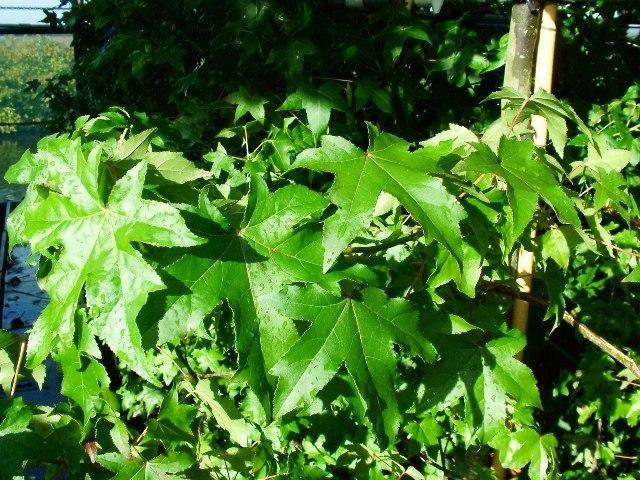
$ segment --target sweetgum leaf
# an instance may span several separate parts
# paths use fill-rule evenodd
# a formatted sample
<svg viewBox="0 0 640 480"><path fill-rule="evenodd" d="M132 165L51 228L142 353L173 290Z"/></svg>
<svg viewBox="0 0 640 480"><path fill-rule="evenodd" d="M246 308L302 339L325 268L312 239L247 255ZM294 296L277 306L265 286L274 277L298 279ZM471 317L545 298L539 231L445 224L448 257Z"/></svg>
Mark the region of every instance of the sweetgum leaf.
<svg viewBox="0 0 640 480"><path fill-rule="evenodd" d="M463 163L461 168L467 171L483 174L491 174L501 177L507 182L508 188L507 192L510 206L513 212L512 223L512 236L513 240L517 239L524 231L536 211L538 197L542 197L555 211L562 222L579 226L580 222L574 204L566 192L560 185L553 171L544 163L534 157L534 146L531 140L519 140L502 137L497 155L485 144L479 143L475 145L476 150Z"/></svg>
<svg viewBox="0 0 640 480"><path fill-rule="evenodd" d="M211 177L211 173L197 167L180 153L166 151L168 152L149 152L140 158L147 162L153 167L152 171L157 173L162 179L175 183L182 184L199 179L206 179Z"/></svg>
<svg viewBox="0 0 640 480"><path fill-rule="evenodd" d="M114 184L105 203L101 197L98 186L103 166L100 162L100 149L96 146L87 156L83 153L79 140L71 140L65 137L50 137L40 142L37 154L28 153L6 173L7 180L18 183L32 182L27 200L10 216L8 228L12 243L28 242L34 254L50 255L50 249L61 249L58 255L51 258L51 268L39 284L50 296L50 302L41 314L30 335L28 353L28 367L33 368L43 361L52 349L63 350L73 342L74 325L73 316L84 291L88 310L96 313L90 324L94 332L107 343L117 356L143 377L151 379L136 320L137 314L146 301L149 293L164 287L158 275L130 242L138 242L167 247L197 245L201 240L189 231L178 211L170 205L143 199L142 194L147 167L146 163L138 163ZM34 195L35 186L45 187Z"/></svg>
<svg viewBox="0 0 640 480"><path fill-rule="evenodd" d="M256 120L263 122L265 117L265 113L264 104L268 102L266 99L252 92L248 91L245 87L241 87L238 91L232 93L227 96L227 100L232 104L237 105L234 116L234 122L237 123L239 119L246 115L248 113Z"/></svg>
<svg viewBox="0 0 640 480"><path fill-rule="evenodd" d="M32 412L25 406L23 398L19 397L11 400L3 400L0 404L1 419L0 422L0 437L6 436L17 433L27 432L32 418Z"/></svg>
<svg viewBox="0 0 640 480"><path fill-rule="evenodd" d="M95 415L101 403L100 396L104 389L108 388L109 384L109 379L106 371L103 365L91 358L83 356L80 353L73 345L63 351L56 359L60 364L62 368L63 378L61 388L61 393L76 402L82 409L84 413L86 422Z"/></svg>
<svg viewBox="0 0 640 480"><path fill-rule="evenodd" d="M152 128L131 136L124 141L119 142L114 153L114 159L118 161L138 158L147 153L152 137L156 130L155 128Z"/></svg>
<svg viewBox="0 0 640 480"><path fill-rule="evenodd" d="M8 331L0 330L0 387L4 392L8 397L15 372L15 366L17 362L20 337Z"/></svg>
<svg viewBox="0 0 640 480"><path fill-rule="evenodd" d="M638 265L621 281L625 282L636 283L640 283L640 265Z"/></svg>
<svg viewBox="0 0 640 480"><path fill-rule="evenodd" d="M465 402L466 421L482 441L487 442L504 430L508 404L513 401L517 407L540 406L540 401L535 379L530 369L513 356L524 348L524 337L514 331L502 337L491 340L482 346L478 345L475 334L465 334L447 338L437 346L443 358L428 370L425 384L427 390L424 407L428 408L438 405L443 408L462 398Z"/></svg>
<svg viewBox="0 0 640 480"><path fill-rule="evenodd" d="M418 311L408 302L401 299L390 299L382 291L371 288L364 290L361 299L339 297L315 286L305 288L289 287L274 301L280 311L292 317L312 322L310 326L298 341L274 367L271 372L279 377L274 403L275 416L282 416L300 406L310 404L318 393L336 375L343 363L353 379L360 395L365 399L373 424L390 438L394 437L400 422L400 415L397 404L394 382L397 360L393 350L393 342L407 344L413 352L428 360L435 358L435 349L420 332L418 324Z"/></svg>
<svg viewBox="0 0 640 480"><path fill-rule="evenodd" d="M192 440L194 436L191 425L197 413L194 406L187 404L180 404L177 391L175 388L165 396L160 408L157 419L150 420L149 425L150 433L167 445L173 442L188 441Z"/></svg>
<svg viewBox="0 0 640 480"><path fill-rule="evenodd" d="M520 469L529 464L527 472L532 480L544 480L554 473L556 468L555 450L557 446L557 441L551 434L541 435L532 428L524 428L514 432L506 432L496 437L492 444L499 452L500 463L505 467L515 469Z"/></svg>
<svg viewBox="0 0 640 480"><path fill-rule="evenodd" d="M307 86L299 88L288 96L278 110L291 110L304 109L306 113L310 129L317 136L326 132L329 122L332 110L341 111L343 112L347 110L347 105L340 86L332 82L325 82L318 88Z"/></svg>
<svg viewBox="0 0 640 480"><path fill-rule="evenodd" d="M220 427L228 432L232 441L244 447L248 447L252 442L258 440L259 436L259 432L250 423L245 420L232 402L225 398L221 398L216 394L212 388L211 383L205 380L200 380L196 386L194 392L203 403L210 414L216 421Z"/></svg>
<svg viewBox="0 0 640 480"><path fill-rule="evenodd" d="M551 229L543 234L539 239L541 246L541 255L543 260L553 259L562 269L566 271L569 265L571 254L575 247L580 243L581 239L572 227L566 226L562 226L558 228Z"/></svg>
<svg viewBox="0 0 640 480"><path fill-rule="evenodd" d="M396 197L429 234L433 236L449 250L460 263L463 258L463 240L459 224L465 217L464 210L455 197L448 192L441 179L430 175L437 167L429 149L421 149L410 153L408 142L388 134L381 134L375 138L366 152L341 137L323 136L321 148L305 150L298 157L294 166L335 173L335 180L329 192L331 201L339 207L338 211L325 222L323 244L325 249L324 270L328 270L348 244L369 226L379 194L384 191Z"/></svg>
<svg viewBox="0 0 640 480"><path fill-rule="evenodd" d="M0 350L0 387L6 396L9 394L14 375L15 367L14 362L9 354L4 350Z"/></svg>
<svg viewBox="0 0 640 480"><path fill-rule="evenodd" d="M259 395L267 390L266 371L276 362L298 335L289 320L275 312L265 296L277 290L283 283L296 281L315 282L329 289L337 290L337 281L345 276L340 271L323 276L322 269L321 232L316 228L299 226L322 213L329 203L323 196L302 186L287 186L271 193L262 179L254 175L251 180L248 203L243 221L225 217L208 203L206 197L201 197L199 210L205 221L197 231L208 240L204 245L186 250L183 255L166 267L166 273L188 289L185 293L172 293L163 301L165 310L157 325L149 325L147 334L152 338L157 328L158 342L168 342L195 329L202 320L225 299L233 312L240 368L246 368L250 384ZM156 314L150 314L152 321Z"/></svg>
<svg viewBox="0 0 640 480"><path fill-rule="evenodd" d="M511 87L504 87L500 90L488 96L486 100L506 100L510 112L507 116L508 131L512 131L515 125L526 120L532 115L539 115L545 118L547 122L549 137L554 148L560 156L564 156L564 150L567 140L567 127L566 120L572 120L594 145L596 143L592 132L571 107L558 100L555 96L541 89L537 90L531 97L525 97Z"/></svg>
<svg viewBox="0 0 640 480"><path fill-rule="evenodd" d="M179 454L161 455L149 460L141 458L127 458L120 454L112 453L107 454L98 455L97 462L104 467L117 474L113 477L113 480L175 480L187 478L180 473L190 468L194 461L188 454Z"/></svg>
<svg viewBox="0 0 640 480"><path fill-rule="evenodd" d="M185 158L182 153L169 151L155 152L150 149L151 138L157 129L149 129L132 136L125 141L118 144L111 160L118 162L129 160L145 161L154 168L151 170L164 180L171 182L181 184L201 178L209 178L211 173L196 167L194 163Z"/></svg>

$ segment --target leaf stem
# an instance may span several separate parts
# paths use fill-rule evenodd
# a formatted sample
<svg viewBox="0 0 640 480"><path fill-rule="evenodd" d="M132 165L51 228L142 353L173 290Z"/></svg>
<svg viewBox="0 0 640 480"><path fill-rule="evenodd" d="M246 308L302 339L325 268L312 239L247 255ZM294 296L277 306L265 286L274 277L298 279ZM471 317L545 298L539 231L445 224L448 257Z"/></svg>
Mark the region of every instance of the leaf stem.
<svg viewBox="0 0 640 480"><path fill-rule="evenodd" d="M368 246L359 246L347 247L344 252L346 254L369 254L387 250L395 246L405 244L417 239L418 238L423 235L422 229L419 229L408 235L390 240L385 240L377 244Z"/></svg>
<svg viewBox="0 0 640 480"><path fill-rule="evenodd" d="M519 109L518 110L515 114L509 126L509 131L508 135L512 134L515 127L520 116L530 101L531 97L529 95L523 102Z"/></svg>

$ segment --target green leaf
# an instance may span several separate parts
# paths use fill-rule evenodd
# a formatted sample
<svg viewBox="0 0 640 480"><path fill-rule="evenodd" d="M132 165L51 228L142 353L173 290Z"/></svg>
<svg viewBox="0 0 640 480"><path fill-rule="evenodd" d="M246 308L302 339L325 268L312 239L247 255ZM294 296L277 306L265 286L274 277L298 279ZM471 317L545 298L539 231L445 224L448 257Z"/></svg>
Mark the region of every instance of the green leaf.
<svg viewBox="0 0 640 480"><path fill-rule="evenodd" d="M636 283L640 283L640 265L636 265L632 271L621 281L625 282Z"/></svg>
<svg viewBox="0 0 640 480"><path fill-rule="evenodd" d="M147 328L148 336L157 336L160 343L170 341L195 329L200 323L221 301L226 300L233 312L240 368L247 368L250 384L258 394L266 392L266 372L285 351L297 335L290 321L274 312L265 296L277 290L283 283L296 281L315 282L329 289L336 289L338 280L347 275L340 272L323 275L322 270L321 234L316 227L304 228L303 224L320 215L328 203L324 197L302 186L287 186L270 194L263 179L253 176L251 182L251 188L244 220L220 218L221 214L213 214L206 197L201 197L200 211L203 216L198 232L209 239L203 246L190 249L166 267L166 273L186 287L188 292L181 294L169 292L165 300L151 302L164 309L164 313L150 312L148 316L152 322Z"/></svg>
<svg viewBox="0 0 640 480"><path fill-rule="evenodd" d="M339 85L333 82L325 82L318 89L308 86L301 87L293 93L288 96L278 110L282 111L291 110L304 109L306 113L309 125L313 133L318 136L326 132L330 119L331 111L334 110L345 112L347 107L343 92Z"/></svg>
<svg viewBox="0 0 640 480"><path fill-rule="evenodd" d="M211 173L198 168L190 161L184 157L182 153L169 151L157 152L151 151L150 146L151 138L157 129L149 129L136 135L132 135L125 141L120 141L111 160L118 162L125 161L142 161L146 162L154 168L151 171L161 178L167 181L181 184L198 179L211 177Z"/></svg>
<svg viewBox="0 0 640 480"><path fill-rule="evenodd" d="M471 172L496 175L502 178L507 182L509 203L513 212L513 237L518 238L531 220L537 207L537 198L541 197L554 209L562 222L579 226L580 222L574 204L566 192L560 185L553 171L540 159L534 156L534 146L531 140L518 140L501 137L498 156L486 145L480 143L476 145L476 151L465 159L461 167L465 170Z"/></svg>
<svg viewBox="0 0 640 480"><path fill-rule="evenodd" d="M140 159L147 162L154 168L150 171L156 173L164 179L170 182L182 184L199 179L206 179L211 177L212 173L196 167L192 162L187 159L179 152L149 152Z"/></svg>
<svg viewBox="0 0 640 480"><path fill-rule="evenodd" d="M123 160L140 158L142 156L147 153L152 137L156 130L157 129L153 128L131 136L125 141L121 139L114 153L114 158L119 161Z"/></svg>
<svg viewBox="0 0 640 480"><path fill-rule="evenodd" d="M30 409L26 407L22 398L19 397L11 400L0 400L0 411L2 415L0 422L0 438L9 435L29 431L29 425L33 416Z"/></svg>
<svg viewBox="0 0 640 480"><path fill-rule="evenodd" d="M405 431L410 434L412 438L426 446L438 445L438 441L442 438L443 430L439 423L431 416L427 416L419 422L412 422L405 427Z"/></svg>
<svg viewBox="0 0 640 480"><path fill-rule="evenodd" d="M12 382L14 375L15 367L14 363L8 353L4 350L0 350L0 387L4 391L5 395L8 395L10 391Z"/></svg>
<svg viewBox="0 0 640 480"><path fill-rule="evenodd" d="M237 123L239 119L246 115L248 113L256 120L263 122L265 117L265 112L264 105L268 101L261 96L248 91L246 88L242 87L237 91L226 96L229 103L237 105L234 116L234 122Z"/></svg>
<svg viewBox="0 0 640 480"><path fill-rule="evenodd" d="M356 110L361 110L371 99L380 111L391 114L392 112L392 108L391 97L389 93L378 86L374 83L370 82L356 82L354 94L356 105Z"/></svg>
<svg viewBox="0 0 640 480"><path fill-rule="evenodd" d="M561 226L563 227L551 229L540 237L542 259L546 260L550 258L554 260L564 271L568 268L571 253L577 244L581 243L581 239L572 227L565 226Z"/></svg>
<svg viewBox="0 0 640 480"><path fill-rule="evenodd" d="M117 474L112 480L172 480L185 479L184 475L178 475L190 467L194 463L192 458L186 454L161 455L149 460L145 460L141 458L127 458L120 454L112 453L98 455L97 461L100 465Z"/></svg>
<svg viewBox="0 0 640 480"><path fill-rule="evenodd" d="M306 150L299 155L294 166L335 173L335 181L329 192L331 201L340 208L335 214L325 221L323 244L325 249L324 270L328 270L346 246L369 226L377 199L382 190L397 198L426 231L444 245L460 263L463 259L463 240L459 224L465 216L464 210L455 197L448 192L441 179L430 175L436 167L431 150L422 148L410 153L407 142L391 135L383 134L376 137L366 153L343 138L324 135L321 148Z"/></svg>
<svg viewBox="0 0 640 480"><path fill-rule="evenodd" d="M612 206L625 220L630 221L631 217L637 216L637 206L635 200L627 191L627 183L624 177L618 172L610 170L598 169L596 172L589 171L590 176L594 177L596 181L594 185L595 193L593 197L593 205L595 209L599 210L607 206Z"/></svg>
<svg viewBox="0 0 640 480"><path fill-rule="evenodd" d="M51 300L41 314L30 335L27 364L31 369L41 363L52 350L62 351L73 342L74 314L84 291L88 310L96 313L90 325L120 359L145 378L152 379L142 346L136 318L149 293L165 287L158 276L130 242L138 242L167 247L196 245L201 241L188 230L177 210L166 204L143 199L142 194L147 166L140 162L115 183L105 203L99 195L98 186L101 168L99 147L94 148L85 158L78 140L50 137L39 144L38 153L24 156L7 174L8 179L14 181L30 181L49 190L47 195L28 195L29 201L13 212L9 220L9 233L13 243L28 241L34 254L48 255L51 248L61 248L59 254L52 258L50 272L40 280L40 285L48 294Z"/></svg>
<svg viewBox="0 0 640 480"><path fill-rule="evenodd" d="M310 404L316 396L337 373L343 363L354 380L359 393L366 401L373 424L390 438L394 437L400 422L394 383L397 360L393 351L393 343L405 343L417 354L428 360L435 358L435 349L420 333L417 310L408 302L400 299L389 299L382 291L370 288L352 298L340 298L315 286L304 288L289 287L276 300L278 310L294 318L312 322L299 340L273 368L271 372L279 377L274 403L275 416L282 416L300 406Z"/></svg>
<svg viewBox="0 0 640 480"><path fill-rule="evenodd" d="M200 380L195 388L195 394L203 403L214 418L220 427L228 432L232 441L244 447L250 446L253 442L258 440L260 435L256 428L255 428L242 417L232 402L215 394L211 386L211 382Z"/></svg>
<svg viewBox="0 0 640 480"><path fill-rule="evenodd" d="M0 330L0 388L4 391L5 395L9 395L15 371L15 364L17 363L18 347L20 340L19 336L4 330Z"/></svg>
<svg viewBox="0 0 640 480"><path fill-rule="evenodd" d="M100 398L101 394L109 385L109 379L106 371L104 367L93 359L82 355L74 346L71 346L60 353L56 358L62 368L63 378L61 388L61 393L76 402L83 410L86 422L96 414L100 408L102 400Z"/></svg>
<svg viewBox="0 0 640 480"><path fill-rule="evenodd" d="M506 100L509 113L506 117L507 130L513 131L513 126L526 120L532 115L541 115L547 120L548 133L552 144L559 155L563 156L567 138L567 129L566 120L572 120L595 146L595 140L592 132L580 118L572 108L560 101L554 96L541 89L537 90L531 97L525 97L511 87L504 87L499 91L492 94L485 100Z"/></svg>
<svg viewBox="0 0 640 480"><path fill-rule="evenodd" d="M427 283L431 294L437 299L436 289L450 281L454 281L460 291L470 297L474 297L477 283L481 274L482 259L476 250L467 245L463 245L463 251L464 257L463 261L464 269L461 269L459 263L450 252L441 249L437 259L437 268L429 278Z"/></svg>
<svg viewBox="0 0 640 480"><path fill-rule="evenodd" d="M500 462L504 467L514 469L521 469L529 463L528 472L530 480L544 480L554 475L556 467L555 450L558 444L554 436L550 434L542 435L530 428L525 428L512 432L504 432L491 443L498 450Z"/></svg>
<svg viewBox="0 0 640 480"><path fill-rule="evenodd" d="M521 334L514 331L502 337L491 340L484 345L478 345L476 338L479 334L471 333L447 337L437 347L443 359L427 370L426 377L425 409L437 406L440 410L462 398L465 402L465 419L477 438L487 442L504 430L510 404L518 408L541 405L534 376L530 369L514 358L515 354L522 350L525 342Z"/></svg>
<svg viewBox="0 0 640 480"><path fill-rule="evenodd" d="M547 295L549 301L549 305L543 319L546 320L554 316L558 319L564 314L565 308L564 291L567 283L566 272L554 263L552 262L545 265L544 278Z"/></svg>
<svg viewBox="0 0 640 480"><path fill-rule="evenodd" d="M191 425L196 416L196 408L192 405L179 402L177 389L174 388L164 397L158 413L158 417L149 423L149 427L152 434L166 445L173 441L188 441L193 440L194 434Z"/></svg>

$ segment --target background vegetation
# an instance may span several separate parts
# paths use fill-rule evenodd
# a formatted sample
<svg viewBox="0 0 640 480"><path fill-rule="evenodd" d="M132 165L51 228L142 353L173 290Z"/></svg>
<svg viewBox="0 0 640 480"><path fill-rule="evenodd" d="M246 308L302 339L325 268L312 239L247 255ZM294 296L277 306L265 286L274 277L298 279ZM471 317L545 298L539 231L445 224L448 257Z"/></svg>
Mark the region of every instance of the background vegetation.
<svg viewBox="0 0 640 480"><path fill-rule="evenodd" d="M52 114L50 107L51 98L46 92L50 85L57 84L62 81L66 87L72 89L71 75L73 55L69 36L50 37L37 35L22 36L6 35L0 37L0 172L3 176L8 166L17 161L25 150L34 146L39 138L49 130L59 126L40 123L51 121L52 115L59 116L58 111L67 107L62 104L54 107L56 113ZM0 197L5 198L18 199L23 189L7 185L3 179L0 183Z"/></svg>

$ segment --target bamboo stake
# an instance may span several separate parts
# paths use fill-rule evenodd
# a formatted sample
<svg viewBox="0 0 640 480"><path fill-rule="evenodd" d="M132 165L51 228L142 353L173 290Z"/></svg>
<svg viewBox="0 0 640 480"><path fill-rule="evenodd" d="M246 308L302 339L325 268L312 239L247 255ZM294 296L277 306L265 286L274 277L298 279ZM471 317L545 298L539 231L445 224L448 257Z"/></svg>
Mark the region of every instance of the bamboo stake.
<svg viewBox="0 0 640 480"><path fill-rule="evenodd" d="M523 96L527 97L531 95L532 75L540 22L539 15L531 11L528 5L524 2L514 4L512 8L508 43L506 52L505 71L503 84L516 90ZM512 315L518 319L518 326L522 331L526 331L526 319L529 311L523 305L529 305L517 299L514 303ZM499 460L499 452L495 450L492 461L492 469L499 480L505 479L507 475ZM529 259L524 251L519 253L516 269L520 277L520 270L525 270L529 263L533 264L533 256Z"/></svg>
<svg viewBox="0 0 640 480"><path fill-rule="evenodd" d="M557 3L549 3L544 6L538 44L536 61L534 91L542 89L551 92L556 36ZM530 294L532 282L535 260L533 252L521 249L518 257L516 270L517 282L521 292ZM513 306L512 317L512 326L525 333L528 321L529 303L522 299L516 299ZM548 132L546 119L540 116L533 116L531 122L534 132L534 143L541 148L546 145ZM531 234L533 239L536 234L535 229ZM517 356L522 359L522 351Z"/></svg>
<svg viewBox="0 0 640 480"><path fill-rule="evenodd" d="M543 8L536 63L534 92L541 88L550 93L552 85L554 58L555 54L557 11L557 3L549 3ZM535 134L535 144L544 148L547 142L547 122L545 118L536 115L532 117L532 124Z"/></svg>
<svg viewBox="0 0 640 480"><path fill-rule="evenodd" d="M548 3L543 8L537 48L534 87L534 92L542 88L548 92L551 92L556 38L557 3ZM531 291L535 260L534 253L521 248L518 257L516 267L516 279L520 292L525 298ZM530 302L521 297L514 299L511 322L513 327L525 333L527 329ZM548 132L546 119L539 116L533 116L531 122L534 132L534 143L540 147L546 146ZM500 464L496 450L493 463L494 470L498 479L506 479L506 473ZM519 352L516 357L521 360L524 352ZM536 233L533 229L531 233L532 238L536 237Z"/></svg>

